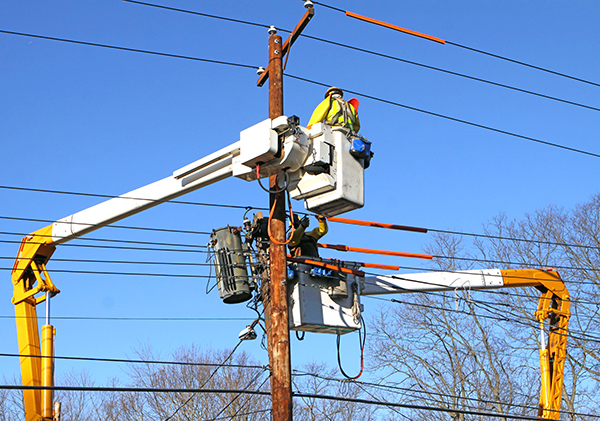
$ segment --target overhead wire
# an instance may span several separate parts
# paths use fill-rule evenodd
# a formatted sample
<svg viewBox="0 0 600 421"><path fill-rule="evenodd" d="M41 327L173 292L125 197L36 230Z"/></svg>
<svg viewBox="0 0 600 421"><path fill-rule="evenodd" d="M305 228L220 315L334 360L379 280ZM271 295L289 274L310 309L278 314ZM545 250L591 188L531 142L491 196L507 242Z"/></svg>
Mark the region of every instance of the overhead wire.
<svg viewBox="0 0 600 421"><path fill-rule="evenodd" d="M27 37L41 39L63 42L82 45L91 46L123 51L140 53L166 57L183 59L209 63L214 64L226 65L235 67L248 68L258 70L260 66L254 66L246 64L223 61L203 58L167 53L133 48L104 44L90 42L63 38L47 36L35 34L3 30L0 29L0 33L8 34Z"/></svg>
<svg viewBox="0 0 600 421"><path fill-rule="evenodd" d="M212 60L208 60L198 59L201 61L206 61L221 64L227 64L232 65L232 63L214 61ZM104 46L106 45L87 43L81 42L77 42L82 44L100 46ZM170 56L181 58L188 58L190 57L170 55ZM57 40L62 40L60 39L48 37L40 37L43 38ZM139 52L146 52L148 51L140 50L134 50L130 49L128 50ZM142 3L140 2L136 2L129 0L124 0L134 3ZM442 258L446 258L448 257L440 256L435 256L438 257ZM12 32L4 31L0 31L1 32L10 33ZM256 68L256 67L249 66L245 66L245 67L249 67ZM18 35L22 35L23 34L13 33ZM574 149L566 148L572 150ZM166 55L164 54L159 54L162 55ZM122 49L124 48L120 48L118 49ZM69 41L72 42L74 41Z"/></svg>
<svg viewBox="0 0 600 421"><path fill-rule="evenodd" d="M0 185L0 189L27 191L45 193L59 194L80 196L104 198L109 199L119 198L125 200L142 200L150 202L153 201L160 201L155 199L131 197L124 197L121 195L113 195L93 193L75 192L71 191L47 189L32 188ZM267 208L243 206L239 205L221 204L175 200L170 200L162 203L181 204L199 206L226 208L245 210L251 209L264 210L270 210Z"/></svg>
<svg viewBox="0 0 600 421"><path fill-rule="evenodd" d="M218 417L230 406L241 396L241 393L238 393L230 400L228 404L223 407L217 414L217 415L208 421L215 421L219 419ZM254 377L250 381L247 386L243 390L248 390L263 373L265 371L261 371ZM265 383L271 378L268 375L263 381L255 390L260 390ZM244 403L238 407L238 410L229 418L234 419L237 414L244 406ZM245 404L247 404L252 396L253 395L249 395L248 399L246 400Z"/></svg>
<svg viewBox="0 0 600 421"><path fill-rule="evenodd" d="M583 108L595 111L600 111L600 108L573 101L568 100L557 97L505 84L454 71L413 61L390 55L342 43L304 34L301 34L302 37L324 43L341 47L375 56L400 62L459 77L470 80L483 83L502 88L539 97Z"/></svg>
<svg viewBox="0 0 600 421"><path fill-rule="evenodd" d="M598 83L588 80L552 70L544 67L534 65L507 57L471 47L462 44L440 39L443 43L474 52L492 57L509 62L548 73L595 86L600 87L600 83ZM354 13L328 5L319 1L313 1L313 3L329 9L344 13L347 16L356 17ZM393 28L409 34L420 36L425 34L418 34L413 31L402 28L396 27L396 25L389 25L397 28ZM436 38L429 36L425 36L422 38ZM364 17L358 15L359 19ZM368 22L368 20L360 19L363 20Z"/></svg>
<svg viewBox="0 0 600 421"><path fill-rule="evenodd" d="M127 392L150 393L211 393L230 394L235 393L257 395L270 396L271 392L256 390L224 389L184 388L163 388L141 387L101 387L95 386L91 387L79 386L31 386L9 385L0 385L0 390L42 390L65 391L94 392ZM402 403L363 399L297 392L293 392L292 397L357 403L360 404L382 406L391 406L401 408L447 413L456 413L468 415L474 415L490 417L499 417L507 419L539 421L539 418L526 416L478 411L472 411L423 405L406 404Z"/></svg>
<svg viewBox="0 0 600 421"><path fill-rule="evenodd" d="M108 362L132 364L180 365L185 366L218 367L238 368L249 369L259 369L264 370L268 367L265 365L229 364L217 363L211 363L187 361L150 360L121 359L111 358L84 357L66 356L50 356L19 354L0 353L0 357L12 357L21 358L25 357L30 358L37 358L41 359L48 358L59 360L64 360L94 362Z"/></svg>
<svg viewBox="0 0 600 421"><path fill-rule="evenodd" d="M351 382L351 383L361 387L362 391L367 391L360 386L372 387L372 388L381 389L392 393L399 394L401 393L405 395L410 392L409 396L417 398L421 398L421 396L416 394L424 394L463 400L467 401L471 401L489 404L501 404L512 407L516 407L526 409L533 409L537 410L538 406L533 406L503 402L463 396L459 396L432 391L426 390L421 390L405 387L356 380ZM341 379L323 376L316 373L304 372L300 370L293 370L297 373L300 372L300 375L309 375L320 379L342 383L348 383L347 379Z"/></svg>
<svg viewBox="0 0 600 421"><path fill-rule="evenodd" d="M362 97L371 99L375 101L403 108L422 113L455 122L506 135L565 150L590 156L600 158L600 154L576 148L555 143L505 130L496 128L462 119L439 113L411 106L394 101L367 94L341 87L345 92ZM324 87L328 87L332 85L306 78L289 74L284 72L284 76L308 83Z"/></svg>
<svg viewBox="0 0 600 421"><path fill-rule="evenodd" d="M51 319L62 320L77 320L100 321L149 321L153 322L160 321L173 321L177 322L186 321L205 321L209 322L222 321L249 321L254 319L247 317L127 317L123 316L119 317L82 316L59 316L53 315ZM6 315L0 315L0 319L32 319L45 320L45 317L41 315L33 317L24 316Z"/></svg>
<svg viewBox="0 0 600 421"><path fill-rule="evenodd" d="M154 265L177 266L188 266L209 267L214 264L208 263L184 262L162 261L144 261L122 260L114 260L92 259L80 259L72 258L68 259L64 258L55 258L53 256L52 262L84 263L116 264L141 265ZM0 260L10 260L14 261L16 257L0 257Z"/></svg>
<svg viewBox="0 0 600 421"><path fill-rule="evenodd" d="M520 135L516 133L469 121L434 112L388 100L346 89L343 89L347 92L367 98L419 112L438 117L503 134L546 145L559 148L570 151L600 158L600 154L595 153L535 138L528 136ZM544 97L546 98L568 103L599 111L600 109L546 95L534 93L534 92L511 87L511 88L519 91ZM288 77L326 87L332 86L331 85L318 82L286 73L285 75ZM266 25L243 21L243 23L250 24L257 26L264 26ZM157 7L163 6L147 3L138 2L142 4ZM189 13L196 13L194 12L181 9L177 9L177 11ZM312 2L323 6L325 5L319 2ZM496 84L499 86L508 87L508 85ZM336 10L342 11L340 8ZM486 81L482 79L478 81ZM215 17L214 15L209 17Z"/></svg>
<svg viewBox="0 0 600 421"><path fill-rule="evenodd" d="M510 322L519 324L536 329L539 329L539 324L528 317L523 315L517 315L512 312L509 318L505 315L496 313L488 309L483 308L481 309L496 315L490 316L456 309L452 309L438 306L399 300L394 298L390 299L380 298L382 297L364 296L367 298L429 309L433 310L460 314L498 321ZM579 331L569 328L568 332L557 332L558 335L564 336L585 341L600 343L600 336L593 335L584 331ZM468 303L471 303L475 305L480 304L492 306L500 304L487 302L470 298L455 297L456 300L463 300ZM440 295L432 292L424 291L419 291L419 294L436 295Z"/></svg>
<svg viewBox="0 0 600 421"><path fill-rule="evenodd" d="M510 136L569 151L595 157L600 158L600 154L528 136L527 136L481 124L439 113L403 104L393 101L347 89L344 91L387 104L396 106L463 124ZM172 57L240 67L257 69L260 67L243 64L186 56L135 49L73 40L22 33L11 31L0 30L0 33L2 33L46 39L107 48ZM298 80L326 87L331 85L286 73L285 76Z"/></svg>
<svg viewBox="0 0 600 421"><path fill-rule="evenodd" d="M476 81L540 97L600 112L600 108L595 107L576 102L563 99L553 96L535 92L528 90L480 78L449 70L412 61L362 48L301 33L299 36L309 39L377 56L417 66ZM270 25L250 21L203 13L195 11L133 0L122 0L127 2L167 10L174 11L211 18L254 26L264 28L270 28ZM291 31L277 27L278 30L289 33ZM313 2L318 5L326 6L321 3ZM336 10L346 13L340 9L332 8Z"/></svg>
<svg viewBox="0 0 600 421"><path fill-rule="evenodd" d="M210 375L207 380L203 382L204 383L200 386L200 390L205 387L215 375L219 369L223 367L224 363L225 365L243 342L243 339L240 339L237 345L233 349L229 355L224 359L222 364L217 367ZM164 419L164 421L168 421L172 419L178 412L192 400L196 395L194 392L188 399L179 406L176 409L171 415ZM257 318L253 324L254 325L258 320Z"/></svg>
<svg viewBox="0 0 600 421"><path fill-rule="evenodd" d="M109 224L104 227L112 228L132 230L153 231L160 232L177 233L188 234L209 235L211 232L202 231L198 231L177 229L157 228L147 227L133 226L129 226ZM0 216L0 219L9 220L28 222L53 223L57 221L47 219L31 218L16 217L6 216ZM82 225L89 225L89 224L80 223ZM78 225L79 223L74 222L73 224Z"/></svg>

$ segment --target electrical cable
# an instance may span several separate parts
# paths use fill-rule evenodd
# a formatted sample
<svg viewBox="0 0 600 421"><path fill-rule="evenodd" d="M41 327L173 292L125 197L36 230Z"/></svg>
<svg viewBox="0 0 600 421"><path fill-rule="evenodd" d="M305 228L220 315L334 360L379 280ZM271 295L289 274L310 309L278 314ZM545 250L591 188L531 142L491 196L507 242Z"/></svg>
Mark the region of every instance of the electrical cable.
<svg viewBox="0 0 600 421"><path fill-rule="evenodd" d="M455 122L510 136L565 150L590 156L600 158L600 154L587 151L527 136L504 130L481 124L435 112L407 105L401 103L362 93L344 88L340 88L348 93L391 105L422 113ZM284 76L308 83L324 87L328 87L331 85L305 78L285 73Z"/></svg>
<svg viewBox="0 0 600 421"><path fill-rule="evenodd" d="M382 53L357 47L342 43L304 34L300 34L301 37L369 54L421 67L440 72L484 83L503 88L544 98L600 112L600 108L595 107L576 102L563 99L553 96L540 93L476 77L453 71L408 60ZM270 28L270 25L260 23L214 15L188 10L175 8L154 4L132 0L122 0L132 3L185 13L222 20L264 28ZM345 11L315 2L316 4L346 13ZM285 29L277 28L279 30L287 33L292 32ZM289 50L286 59L286 64L289 56ZM453 43L447 42L449 44L454 45ZM285 72L285 65L283 69Z"/></svg>
<svg viewBox="0 0 600 421"><path fill-rule="evenodd" d="M14 190L35 192L81 196L104 198L109 199L120 198L126 200L142 200L147 202L160 201L155 199L128 197L123 197L119 195L112 195L92 193L74 192L70 191L46 189L31 188L0 185L0 189ZM178 204L213 207L237 209L244 210L248 210L248 206L232 205L197 202L174 200L170 200L162 203ZM268 208L258 207L251 207L252 209L263 210L268 210ZM74 223L78 225L83 223ZM54 220L49 222L55 222Z"/></svg>
<svg viewBox="0 0 600 421"><path fill-rule="evenodd" d="M194 253L202 253L206 254L209 251L203 250L177 249L163 249L159 248L139 247L114 246L106 245L77 244L69 243L63 243L58 245L60 247L92 248L99 249L107 249L130 250L146 251L169 252ZM21 241L5 240L0 240L0 243L21 244ZM29 242L28 244L47 244L45 243Z"/></svg>
<svg viewBox="0 0 600 421"><path fill-rule="evenodd" d="M244 20L237 19L208 14L194 11L176 8L150 3L134 0L123 0L123 1L136 4L162 9L196 15L206 17L222 20L243 24L265 28L270 28L270 25L263 24L251 22Z"/></svg>
<svg viewBox="0 0 600 421"><path fill-rule="evenodd" d="M98 47L131 52L141 53L166 57L183 59L209 63L214 64L218 64L231 66L258 70L260 66L254 66L245 64L222 61L174 54L132 48L126 47L82 41L48 36L3 30L0 30L1 33L48 40L57 41L75 44Z"/></svg>
<svg viewBox="0 0 600 421"><path fill-rule="evenodd" d="M576 77L542 67L520 61L471 47L465 45L444 40L444 44L450 45L489 56L523 66L531 68L548 73L595 86L600 87L600 84L595 82ZM336 11L341 12L348 16L352 12L348 12L342 9L336 8L314 0L313 3Z"/></svg>
<svg viewBox="0 0 600 421"><path fill-rule="evenodd" d="M249 415L254 415L259 413L270 412L272 411L272 408L267 409L257 410L245 413L239 414L239 409L234 415L234 416L226 416L219 418L215 418L211 420L201 420L204 421L209 421L226 420L226 419L230 420L234 419L235 416L243 417L245 417Z"/></svg>
<svg viewBox="0 0 600 421"><path fill-rule="evenodd" d="M221 414L230 406L234 403L237 398L241 396L241 393L239 393L230 400L228 404L223 407L217 414L215 417L209 421L216 421ZM251 380L248 384L243 390L249 389L264 371L261 371L253 378ZM260 390L265 383L271 378L268 376L259 386L256 390ZM229 418L234 419L237 413L244 405L240 405L238 411ZM248 403L248 402L250 398L245 402Z"/></svg>
<svg viewBox="0 0 600 421"><path fill-rule="evenodd" d="M205 275L184 274L162 273L136 272L124 272L102 271L93 271L73 270L57 269L53 269L52 272L55 273L85 274L94 275L102 275L135 276L162 277L181 278L200 278L205 279L209 277ZM14 268L0 268L1 271L12 271Z"/></svg>
<svg viewBox="0 0 600 421"><path fill-rule="evenodd" d="M65 391L94 392L127 392L150 393L229 393L227 394L235 393L257 395L270 396L271 392L255 390L223 389L183 388L152 388L130 387L95 387L73 386L31 386L9 385L0 385L0 390L42 390ZM477 411L472 411L439 407L391 402L377 401L355 398L342 397L319 394L320 395L297 392L293 392L293 397L357 403L366 405L387 406L436 412L483 416L488 417L497 417L505 419L510 419L534 421L539 421L539 418L509 414L505 414Z"/></svg>
<svg viewBox="0 0 600 421"><path fill-rule="evenodd" d="M41 358L39 359L49 358L59 360L69 360L95 362L108 362L134 364L151 364L174 365L191 366L214 367L242 368L247 369L262 369L263 371L268 367L265 365L253 365L233 364L213 363L186 362L180 361L150 360L115 359L111 358L80 357L66 356L53 356L31 355L0 353L0 357L13 357L20 358L24 357L31 358Z"/></svg>
<svg viewBox="0 0 600 421"><path fill-rule="evenodd" d="M209 263L181 262L153 261L136 261L114 260L86 259L73 259L55 258L53 257L52 262L84 263L116 264L141 265L154 265L177 266L188 266L209 267L213 264ZM0 260L9 260L14 261L16 257L0 257Z"/></svg>
<svg viewBox="0 0 600 421"><path fill-rule="evenodd" d="M222 364L215 369L204 383L200 386L200 390L201 389L208 384L208 383L214 376L221 367L230 359L241 344L244 340L240 339L237 345L233 349L230 354L226 357ZM164 421L168 421L172 419L179 411L182 408L194 398L196 394L194 392L190 397L175 410L171 415L167 417ZM252 325L253 326L259 321L256 318ZM241 390L240 393L244 393Z"/></svg>
<svg viewBox="0 0 600 421"><path fill-rule="evenodd" d="M295 392L292 396L313 399L318 399L357 403L361 404L385 406L421 410L454 414L474 415L484 417L495 417L505 419L511 419L524 420L539 421L539 417L533 417L517 415L465 410L439 407L391 402L375 401L357 398L341 397L326 395Z"/></svg>
<svg viewBox="0 0 600 421"><path fill-rule="evenodd" d="M210 232L198 231L175 229L158 228L146 227L132 226L128 226L110 224L103 227L106 228L112 228L133 230L154 231L161 232L178 233L187 234L210 235ZM0 219L30 222L55 223L56 221L52 220L32 218L25 218L5 216L0 216ZM89 224L73 222L71 224L78 225L91 225Z"/></svg>
<svg viewBox="0 0 600 421"><path fill-rule="evenodd" d="M497 314L487 309L482 309L496 315L495 317L481 314L474 314L463 310L453 309L430 305L408 302L410 301L402 301L395 299L386 299L379 297L366 296L366 298L424 308L446 312L460 314L499 321L510 322L519 324L536 329L540 327L528 317L520 315L514 315L510 318L502 314ZM577 331L570 328L565 333L561 332L554 332L558 335L590 342L600 343L600 337L588 333L584 331ZM457 298L474 304L482 304L493 305L496 303L489 303L476 300L457 297ZM422 294L434 295L435 293L418 291Z"/></svg>
<svg viewBox="0 0 600 421"><path fill-rule="evenodd" d="M535 410L540 409L536 406L533 406L518 404L475 398L464 396L459 396L432 391L422 390L415 390L411 388L382 384L360 381L351 382L360 387L365 386L384 390L391 393L407 395L414 398L423 399L423 397L414 394L416 393L463 400L478 402L486 404L498 404L525 409L531 409ZM304 372L297 370L293 370L296 372L300 372L302 374L297 374L293 373L292 375L307 375L328 381L343 383L348 381L345 379L340 379L322 376L316 373ZM367 393L365 389L361 389ZM580 415L587 415L585 414L577 414ZM406 392L412 392L409 394Z"/></svg>
<svg viewBox="0 0 600 421"><path fill-rule="evenodd" d="M340 346L341 338L341 334L337 334L336 344L337 348L337 359L339 368L341 373L349 380L356 380L362 375L364 366L364 350L366 342L366 325L361 315L360 314L361 327L358 331L359 342L360 354L360 371L356 376L352 377L346 374L342 367L341 358ZM361 330L364 330L364 334L361 335Z"/></svg>
<svg viewBox="0 0 600 421"><path fill-rule="evenodd" d="M174 321L178 322L185 321L208 321L212 322L217 321L248 321L253 319L245 317L233 317L229 318L225 317L106 317L84 316L52 316L52 319L61 320L86 320L109 321ZM4 315L0 315L0 319L9 319L13 320L20 319L30 319L45 320L45 316L41 316L30 317L26 316Z"/></svg>
<svg viewBox="0 0 600 421"><path fill-rule="evenodd" d="M152 241L127 240L111 239L106 239L90 237L84 236L86 237L77 237L77 240L82 241L108 242L129 244L152 245L162 246L177 247L203 248L206 246L196 244L174 243L168 243ZM0 231L0 235L26 236L31 235L22 233ZM50 234L48 235L44 235L36 234L36 236L43 238L48 238L52 239L54 236ZM32 242L29 244L37 244Z"/></svg>
<svg viewBox="0 0 600 421"><path fill-rule="evenodd" d="M532 91L525 89L473 76L421 63L386 54L342 43L304 34L301 34L302 37L325 43L376 56L404 63L455 76L478 82L485 83L494 86L547 99L596 111L600 111L600 108L595 107L577 102L564 99L554 96Z"/></svg>
<svg viewBox="0 0 600 421"><path fill-rule="evenodd" d="M456 122L507 135L557 148L600 158L600 154L595 153L527 136L481 124L414 107L388 100L346 89L344 91L380 102L423 113ZM73 40L22 33L10 31L0 30L1 33L53 40L113 49L165 56L199 61L247 68L257 69L260 67L243 64L227 62L193 57L128 48ZM331 86L305 78L288 74L284 76L325 87Z"/></svg>

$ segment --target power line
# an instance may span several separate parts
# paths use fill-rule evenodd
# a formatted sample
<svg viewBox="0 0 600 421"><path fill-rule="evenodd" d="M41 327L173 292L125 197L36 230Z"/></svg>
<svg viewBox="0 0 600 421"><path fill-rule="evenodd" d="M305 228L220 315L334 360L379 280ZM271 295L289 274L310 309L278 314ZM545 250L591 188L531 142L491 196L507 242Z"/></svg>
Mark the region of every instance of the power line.
<svg viewBox="0 0 600 421"><path fill-rule="evenodd" d="M538 324L532 322L530 318L520 315L516 315L512 313L510 318L503 314L499 314L486 308L478 307L496 316L490 316L484 315L473 312L473 313L462 310L452 309L437 306L433 305L429 305L398 300L394 298L390 299L386 299L378 297L366 296L367 298L424 308L440 311L460 314L499 321L512 322L534 328L539 328ZM600 343L600 337L588 333L584 331L577 331L571 328L565 332L557 332L557 334L579 340ZM456 298L476 305L481 304L492 306L500 304L470 299L465 299L461 297ZM433 292L419 291L419 294L435 295L442 296Z"/></svg>
<svg viewBox="0 0 600 421"><path fill-rule="evenodd" d="M263 24L244 20L231 18L193 11L184 9L177 8L156 4L133 0L123 0L123 1L136 4L167 10L174 11L206 17L237 23L253 26L265 28L270 28L270 25ZM291 32L289 31L281 30L284 32Z"/></svg>
<svg viewBox="0 0 600 421"><path fill-rule="evenodd" d="M84 263L114 264L146 265L154 265L177 266L188 266L205 267L209 267L213 265L212 263L179 262L155 261L137 261L115 260L87 259L73 259L55 258L53 256L52 262ZM0 257L0 260L9 260L14 261L16 257Z"/></svg>
<svg viewBox="0 0 600 421"><path fill-rule="evenodd" d="M402 408L454 414L474 415L488 417L497 417L507 419L532 420L539 420L539 417L532 417L516 415L494 413L479 411L473 411L458 409L454 409L439 407L391 402L387 402L379 400L368 400L364 399L311 394L294 392L292 396L314 399L331 400L345 402L350 402L371 405L376 405Z"/></svg>
<svg viewBox="0 0 600 421"><path fill-rule="evenodd" d="M261 365L227 364L219 363L204 363L188 361L177 361L155 360L144 360L122 359L101 358L89 357L57 356L26 355L16 354L0 353L0 357L14 357L21 358L25 357L30 358L39 358L41 359L48 358L60 360L83 361L90 362L108 362L134 364L150 364L173 365L191 366L214 367L242 368L247 369L260 369L264 370L269 366Z"/></svg>
<svg viewBox="0 0 600 421"><path fill-rule="evenodd" d="M471 126L514 137L562 149L595 157L600 158L600 154L595 153L539 139L496 128L473 122L426 110L414 107L378 97L343 88L343 91L356 95L371 99L376 101L422 113ZM324 87L328 87L332 85L316 81L306 78L293 75L286 73L284 75L290 78Z"/></svg>
<svg viewBox="0 0 600 421"><path fill-rule="evenodd" d="M160 232L179 233L188 234L209 235L210 232L201 231L185 230L177 229L155 228L150 227L128 226L109 224L104 227L112 228L132 230L155 231ZM28 222L54 223L57 221L45 219L31 218L15 217L5 216L0 216L0 219L9 220ZM78 223L74 222L71 224L80 225L88 225L90 224ZM0 188L4 188L1 185Z"/></svg>
<svg viewBox="0 0 600 421"><path fill-rule="evenodd" d="M0 189L14 190L47 193L71 195L104 198L111 199L118 198L126 200L142 200L150 202L159 200L145 198L125 197L118 195L112 195L92 193L88 193L78 192L59 190L45 189L31 188L0 185ZM254 209L259 210L270 210L270 209L261 207L243 206L238 205L218 204L202 202L183 201L175 200L170 200L162 203L181 204L199 206L227 208L246 210L250 210Z"/></svg>
<svg viewBox="0 0 600 421"><path fill-rule="evenodd" d="M64 247L91 248L98 249L108 249L129 250L146 251L169 252L192 253L202 253L206 254L210 252L205 250L175 249L165 249L157 248L141 247L100 245L96 244L92 245L88 244L82 244L62 243L57 246ZM0 240L0 243L17 244L21 244L21 241L11 240ZM29 242L29 244L46 244L44 243Z"/></svg>
<svg viewBox="0 0 600 421"><path fill-rule="evenodd" d="M224 359L222 364L217 367L211 374L205 382L201 385L201 389L209 383L209 382L214 376L217 372L233 355L242 343L244 339L240 339L237 345L233 349L229 355ZM168 421L174 417L179 411L182 408L190 402L196 395L194 392L186 401L179 406L177 408L171 415L167 417L164 421ZM252 327L257 323L259 319L257 319L252 323Z"/></svg>
<svg viewBox="0 0 600 421"><path fill-rule="evenodd" d="M564 247L580 248L594 250L600 250L600 246L593 246L569 243L511 237L487 234L482 234L432 228L422 228L429 232L434 232L465 236L520 242L525 242L535 244L540 244ZM104 227L111 228L164 232L205 235L210 235L211 233L207 231L196 231L176 229L157 228L147 227L115 225L111 224ZM84 195L97 197L97 196L114 198L119 196L100 195L92 193L55 191L8 186L0 186L0 189L9 189L29 191L39 191L47 193ZM223 204L195 202L192 203L187 202L178 204L192 204L200 206L222 207L229 208L243 209L247 211L254 210L267 210L269 209L259 207ZM0 219L30 222L53 223L57 221L45 219L4 216L0 216ZM88 223L80 223L74 222L71 224L80 225L91 225ZM172 201L168 203L176 203Z"/></svg>
<svg viewBox="0 0 600 421"><path fill-rule="evenodd" d="M544 98L600 112L600 108L595 107L576 102L563 99L553 96L535 92L528 90L480 78L449 70L412 61L362 48L357 47L346 44L308 35L302 33L300 36L309 39L377 56L421 67L440 72L503 88ZM122 0L128 2L153 7L166 10L174 11L238 23L265 28L269 28L269 25L237 19L203 13L190 10L176 8L155 4L132 0ZM290 32L289 30L277 28L283 32ZM333 9L341 12L341 9Z"/></svg>
<svg viewBox="0 0 600 421"><path fill-rule="evenodd" d="M140 53L166 57L183 59L209 63L214 64L218 64L244 68L257 69L260 67L245 64L222 61L174 54L124 47L76 40L54 37L4 30L0 30L0 33L15 35L34 38L50 40L82 45L98 47L124 51Z"/></svg>
<svg viewBox="0 0 600 421"><path fill-rule="evenodd" d="M513 59L507 57L471 47L465 45L444 40L444 43L450 45L499 59L512 63L531 68L548 73L595 86L600 87L599 83L576 77L563 73L555 71L549 69ZM342 9L336 8L314 0L313 3L348 15L348 12Z"/></svg>
<svg viewBox="0 0 600 421"><path fill-rule="evenodd" d="M270 396L271 392L257 390L223 389L185 388L159 388L137 387L94 387L72 386L29 386L7 385L0 385L0 389L7 390L42 390L65 391L94 392L126 392L149 393L189 393L244 394ZM474 415L490 417L499 417L508 419L539 421L539 418L533 417L477 411L472 411L439 407L391 402L386 402L378 400L371 400L324 395L319 395L297 392L293 392L293 397L357 403L367 405L386 406L427 411L449 413L453 414L458 413L468 415Z"/></svg>
<svg viewBox="0 0 600 421"><path fill-rule="evenodd" d="M578 153L600 158L600 154L595 153L531 137L469 121L430 111L373 96L355 91L344 89L347 92L380 102L404 108L460 123L507 135L534 142ZM22 33L10 31L0 30L0 33L4 33L23 36L52 40L99 47L128 51L171 57L240 67L258 69L258 67L249 65L193 57L128 48L66 39ZM288 77L321 86L327 87L331 85L318 82L305 78L288 74L284 74Z"/></svg>
<svg viewBox="0 0 600 421"><path fill-rule="evenodd" d="M443 73L483 83L502 88L543 98L575 106L595 111L600 111L600 108L595 107L577 102L564 99L554 96L532 91L525 89L477 77L417 62L390 55L354 46L304 34L301 34L302 37L329 44L334 45L372 55L392 60L412 65Z"/></svg>
<svg viewBox="0 0 600 421"><path fill-rule="evenodd" d="M202 248L206 248L206 245L191 244L181 243L170 243L151 241L129 240L112 239L108 239L89 237L78 237L77 240L80 241L103 242L117 243L162 246L177 247ZM28 233L8 232L4 231L0 231L0 235L25 236L29 235ZM38 235L39 237L52 239L54 235ZM36 244L34 241L29 244Z"/></svg>
<svg viewBox="0 0 600 421"><path fill-rule="evenodd" d="M54 316L53 314L52 319L59 320L80 320L103 321L153 321L151 322L160 321L174 321L178 322L185 321L205 321L209 322L222 321L249 321L254 319L247 317L107 317L85 316ZM25 319L34 318L40 320L45 320L45 316L27 317L28 316L0 315L0 319Z"/></svg>
<svg viewBox="0 0 600 421"><path fill-rule="evenodd" d="M52 272L55 273L86 274L91 275L100 275L123 276L136 276L159 277L184 278L195 278L210 279L214 277L205 275L183 274L166 273L134 272L99 271L68 270L60 269L53 269ZM1 271L12 271L14 268L0 268Z"/></svg>

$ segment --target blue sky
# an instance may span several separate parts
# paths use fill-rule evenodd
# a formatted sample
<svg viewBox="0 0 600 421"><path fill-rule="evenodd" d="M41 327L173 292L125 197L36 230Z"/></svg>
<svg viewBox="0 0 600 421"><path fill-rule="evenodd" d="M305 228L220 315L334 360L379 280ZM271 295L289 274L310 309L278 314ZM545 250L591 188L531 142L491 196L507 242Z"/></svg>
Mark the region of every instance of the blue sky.
<svg viewBox="0 0 600 421"><path fill-rule="evenodd" d="M238 140L240 131L268 117L267 87L257 88L255 70L31 38L0 33L0 145L1 186L119 195L162 178L189 163ZM550 204L569 208L598 192L599 158L527 141L358 96L363 135L373 142L374 159L366 174L366 207L346 215L351 218L479 233L483 223L502 211L513 219ZM286 73L429 111L599 154L600 112L496 87L300 37L291 50ZM597 46L600 3L593 1L468 1L370 2L330 0L328 4L478 49L600 83ZM0 29L266 67L268 34L265 29L117 1L67 1L37 2L24 0L1 5ZM254 318L247 308L222 304L215 291L206 296L204 279L59 273L52 270L140 272L208 275L207 268L64 262L52 261L47 268L62 293L52 300L52 315L66 317ZM566 79L448 45L442 45L351 19L338 12L317 5L315 17L305 30L306 34L592 106L600 106L600 87ZM134 356L133 347L148 343L167 357L170 351L193 343L218 348L233 347L246 321L125 321L57 319L56 355L116 358ZM159 4L292 29L305 11L301 1L165 1ZM120 225L202 231L241 223L244 210L187 205L165 204L123 221ZM98 203L99 198L23 191L0 188L0 216L56 220ZM377 230L331 223L327 243L419 253L431 239L428 235ZM205 253L137 251L62 246L54 258L204 263ZM183 201L265 207L269 199L257 184L231 179L190 194ZM285 113L298 115L304 125L326 89L320 86L288 78L284 79ZM93 238L205 245L207 235L175 234L104 228L87 236ZM292 340L293 366L312 360L334 362L334 336L312 334L302 343ZM1 270L5 281L0 283L1 353L17 353L9 270ZM43 223L0 219L2 233L0 247L3 269L11 267L21 236L47 225ZM99 383L123 373L117 364L58 362L57 373L87 368ZM323 256L419 267L420 261L325 251ZM18 359L0 358L0 372L9 376L18 373ZM358 360L355 344L343 349L348 372L356 368ZM257 341L242 346L262 363L268 359ZM367 319L379 304L365 300ZM72 244L98 244L80 239ZM312 353L316 346L331 352Z"/></svg>

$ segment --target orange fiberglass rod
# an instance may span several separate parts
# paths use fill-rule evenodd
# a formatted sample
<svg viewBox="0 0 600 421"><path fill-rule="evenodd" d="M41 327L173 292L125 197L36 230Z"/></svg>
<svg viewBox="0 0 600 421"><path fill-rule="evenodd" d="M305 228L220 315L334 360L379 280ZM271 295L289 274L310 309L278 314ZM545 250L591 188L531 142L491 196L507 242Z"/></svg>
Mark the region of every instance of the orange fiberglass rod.
<svg viewBox="0 0 600 421"><path fill-rule="evenodd" d="M305 263L314 266L316 266L337 271L344 273L350 274L361 277L365 276L364 272L359 270L342 267L337 265L331 264L325 262L317 261L305 258L297 258L287 255L287 260L291 262L300 263Z"/></svg>
<svg viewBox="0 0 600 421"><path fill-rule="evenodd" d="M425 228L414 227L391 224L375 222L358 220L344 218L334 217L330 217L326 220L333 222L345 223L350 224L367 226L398 230L426 233L429 231Z"/></svg>
<svg viewBox="0 0 600 421"><path fill-rule="evenodd" d="M384 22L367 17L353 13L354 12L345 11L345 15L354 18L371 23L382 26L408 34L412 35L426 39L443 44L447 43L445 40L432 36L414 31L395 25Z"/></svg>
<svg viewBox="0 0 600 421"><path fill-rule="evenodd" d="M287 260L292 262L301 263L313 264L320 263L315 266L327 267L325 266L335 266L336 270L341 270L342 272L354 274L351 269L341 268L336 265L327 264L327 262L316 262L313 260L308 260L304 258L294 258L290 255L287 255ZM362 267L375 268L389 270L400 270L399 266L380 264L360 262L349 262L358 265ZM341 261L341 262L346 263L348 262Z"/></svg>
<svg viewBox="0 0 600 421"><path fill-rule="evenodd" d="M401 252L381 250L371 249L352 247L344 245L335 245L319 243L317 245L320 247L334 249L340 251L349 251L365 253L385 255L426 259L432 260L433 256L431 255L421 254Z"/></svg>

